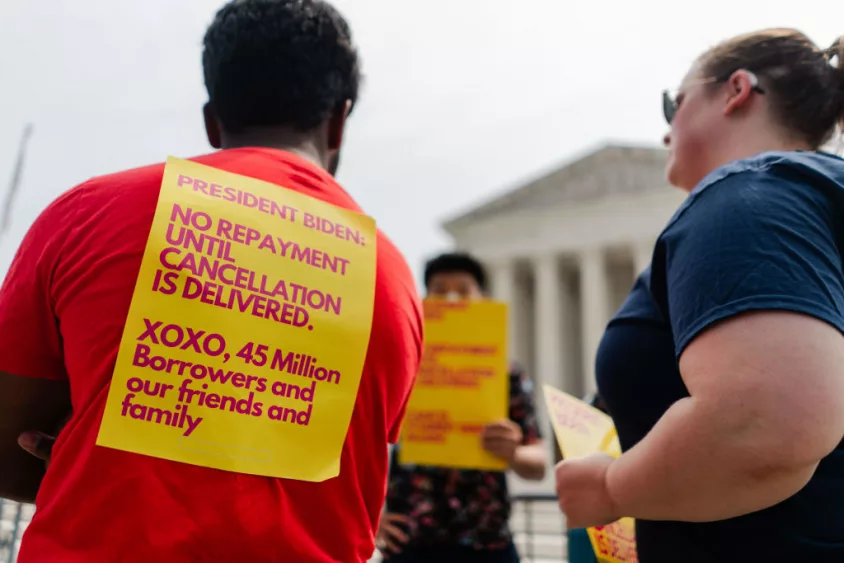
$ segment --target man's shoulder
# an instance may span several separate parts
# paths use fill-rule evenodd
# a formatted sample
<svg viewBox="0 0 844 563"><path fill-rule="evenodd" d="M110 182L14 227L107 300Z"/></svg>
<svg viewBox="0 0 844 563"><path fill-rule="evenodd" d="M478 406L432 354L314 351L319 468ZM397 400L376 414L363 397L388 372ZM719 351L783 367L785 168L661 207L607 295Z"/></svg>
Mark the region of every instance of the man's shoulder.
<svg viewBox="0 0 844 563"><path fill-rule="evenodd" d="M112 213L116 207L124 207L139 215L147 206L151 214L154 207L164 168L162 163L93 177L59 194L50 203L40 214L41 220L55 223L55 217L62 217L67 219L68 228L77 227L83 223L97 223L101 219L108 219L113 217ZM138 198L138 194L146 194L146 198ZM56 235L65 236L56 231Z"/></svg>
<svg viewBox="0 0 844 563"><path fill-rule="evenodd" d="M380 229L377 230L377 238L378 275L395 283L400 283L402 287L414 295L418 294L411 269L404 256L398 248L392 241L389 236Z"/></svg>
<svg viewBox="0 0 844 563"><path fill-rule="evenodd" d="M83 185L109 186L124 185L128 183L147 182L154 182L159 185L163 177L165 162L156 163L140 166L94 177Z"/></svg>
<svg viewBox="0 0 844 563"><path fill-rule="evenodd" d="M188 160L235 174L246 176L300 192L337 206L359 212L360 208L351 196L324 170L296 155L282 151L255 148L224 150L189 158ZM73 188L58 198L57 202L64 200L73 201L82 200L81 193L90 207L102 207L109 201L118 202L122 201L134 206L148 208L152 213L166 167L164 162L95 177ZM404 306L414 311L421 310L418 301L418 293L411 270L404 256L388 236L379 229L377 236L377 279L379 294L386 296L393 305ZM141 205L139 199L143 199L146 205Z"/></svg>
<svg viewBox="0 0 844 563"><path fill-rule="evenodd" d="M423 324L422 303L410 268L403 255L387 236L379 230L377 240L377 251L374 328L378 331L384 345L391 341L396 345L401 344L397 349L405 349L410 340L415 342L414 356L420 356L424 329Z"/></svg>
<svg viewBox="0 0 844 563"><path fill-rule="evenodd" d="M75 186L57 198L57 202L63 198L67 199L80 200L84 196L88 198L102 196L125 195L128 188L137 187L142 185L160 187L164 169L164 163L159 163L96 176L89 179Z"/></svg>

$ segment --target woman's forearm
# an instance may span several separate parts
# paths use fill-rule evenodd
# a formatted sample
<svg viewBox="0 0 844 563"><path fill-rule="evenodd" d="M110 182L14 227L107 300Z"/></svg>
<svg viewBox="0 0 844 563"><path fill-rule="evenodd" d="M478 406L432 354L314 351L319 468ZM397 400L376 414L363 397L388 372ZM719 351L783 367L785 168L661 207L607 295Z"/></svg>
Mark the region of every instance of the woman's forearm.
<svg viewBox="0 0 844 563"><path fill-rule="evenodd" d="M612 464L607 473L607 488L620 514L640 519L700 522L722 520L767 508L797 493L810 479L818 464L790 464L786 458L771 450L774 441L763 437L763 432L770 435L770 427L765 422L743 413L730 413L714 404L707 404L693 398L685 398L673 405L644 439Z"/></svg>

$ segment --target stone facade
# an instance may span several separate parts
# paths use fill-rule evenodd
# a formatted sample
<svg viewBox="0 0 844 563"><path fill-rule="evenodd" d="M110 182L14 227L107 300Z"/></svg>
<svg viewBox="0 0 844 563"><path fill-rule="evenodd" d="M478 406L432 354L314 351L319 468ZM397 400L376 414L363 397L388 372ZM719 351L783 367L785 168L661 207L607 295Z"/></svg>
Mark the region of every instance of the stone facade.
<svg viewBox="0 0 844 563"><path fill-rule="evenodd" d="M621 304L637 274L649 264L654 242L685 196L663 179L667 153L660 149L610 145L600 149L443 224L458 249L468 251L483 261L489 270L494 298L509 303L510 356L527 367L536 384L536 397L545 436L553 436L542 402L541 385L546 383L581 397L594 391L594 357L606 323ZM553 483L550 477L537 486L514 480L514 492L548 491Z"/></svg>

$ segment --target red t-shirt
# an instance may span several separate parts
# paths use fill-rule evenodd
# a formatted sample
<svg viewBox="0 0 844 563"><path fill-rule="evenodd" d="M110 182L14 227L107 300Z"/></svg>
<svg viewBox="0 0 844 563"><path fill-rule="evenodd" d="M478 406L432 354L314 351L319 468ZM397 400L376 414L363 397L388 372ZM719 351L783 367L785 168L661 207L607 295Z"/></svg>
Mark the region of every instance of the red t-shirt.
<svg viewBox="0 0 844 563"><path fill-rule="evenodd" d="M180 562L364 562L371 556L386 489L388 439L394 443L420 359L422 346L422 315L412 275L400 252L379 232L374 316L369 347L351 424L342 452L340 476L321 483L300 482L219 471L95 446L124 324L154 214L164 167L157 165L90 180L59 197L39 217L23 241L0 292L0 369L19 376L69 380L74 414L54 445L52 462L38 494L36 514L24 536L19 563ZM325 171L290 153L267 149L249 148L223 151L195 159L203 164L281 185L344 208L360 210L354 201Z"/></svg>

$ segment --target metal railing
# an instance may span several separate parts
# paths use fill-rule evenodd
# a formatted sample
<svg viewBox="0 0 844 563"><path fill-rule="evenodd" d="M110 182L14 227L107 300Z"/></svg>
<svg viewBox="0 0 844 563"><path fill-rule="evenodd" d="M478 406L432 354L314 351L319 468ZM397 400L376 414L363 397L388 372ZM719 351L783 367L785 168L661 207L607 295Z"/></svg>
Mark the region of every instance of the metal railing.
<svg viewBox="0 0 844 563"><path fill-rule="evenodd" d="M524 563L567 563L567 547L565 522L558 508L556 495L548 494L522 494L513 496L513 511L510 524L518 550ZM34 511L33 506L0 499L0 563L14 563L16 559L21 537Z"/></svg>
<svg viewBox="0 0 844 563"><path fill-rule="evenodd" d="M2 499L0 499L0 560L4 563L14 563L16 560L21 536L25 527L29 522L34 507L27 505Z"/></svg>
<svg viewBox="0 0 844 563"><path fill-rule="evenodd" d="M556 496L552 494L521 494L513 496L513 512L511 516L510 526L513 533L517 548L524 563L559 563L567 561L567 538L565 521L559 509Z"/></svg>

